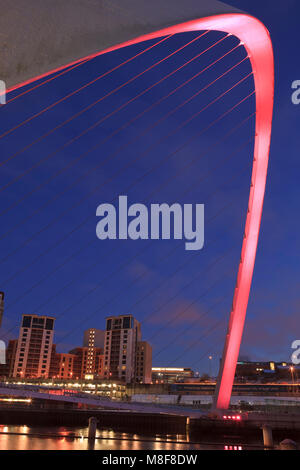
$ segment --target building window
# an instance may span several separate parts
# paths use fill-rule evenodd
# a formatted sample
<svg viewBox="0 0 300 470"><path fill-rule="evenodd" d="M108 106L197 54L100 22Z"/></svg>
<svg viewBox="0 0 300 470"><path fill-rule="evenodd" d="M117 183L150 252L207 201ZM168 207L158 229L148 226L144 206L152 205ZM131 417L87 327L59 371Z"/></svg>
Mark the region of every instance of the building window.
<svg viewBox="0 0 300 470"><path fill-rule="evenodd" d="M123 320L123 328L126 329L130 328L131 326L131 317L124 317Z"/></svg>
<svg viewBox="0 0 300 470"><path fill-rule="evenodd" d="M46 319L46 324L45 326L46 330L53 330L53 328L54 320L52 319L48 319L50 318ZM51 333L49 332L51 331L47 332L47 333Z"/></svg>
<svg viewBox="0 0 300 470"><path fill-rule="evenodd" d="M23 318L22 327L25 327L30 328L31 326L31 317L29 316L24 316Z"/></svg>

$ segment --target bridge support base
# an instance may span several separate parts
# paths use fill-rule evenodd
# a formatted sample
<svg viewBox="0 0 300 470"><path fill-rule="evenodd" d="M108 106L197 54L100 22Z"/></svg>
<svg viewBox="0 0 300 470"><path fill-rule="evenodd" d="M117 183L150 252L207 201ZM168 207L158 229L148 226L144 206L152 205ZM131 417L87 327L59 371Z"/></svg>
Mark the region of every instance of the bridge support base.
<svg viewBox="0 0 300 470"><path fill-rule="evenodd" d="M268 425L264 425L262 426L263 434L264 447L269 448L271 448L270 449L274 447L273 437L272 428Z"/></svg>
<svg viewBox="0 0 300 470"><path fill-rule="evenodd" d="M88 440L95 440L96 435L97 425L98 421L96 417L90 417L89 419L88 436Z"/></svg>

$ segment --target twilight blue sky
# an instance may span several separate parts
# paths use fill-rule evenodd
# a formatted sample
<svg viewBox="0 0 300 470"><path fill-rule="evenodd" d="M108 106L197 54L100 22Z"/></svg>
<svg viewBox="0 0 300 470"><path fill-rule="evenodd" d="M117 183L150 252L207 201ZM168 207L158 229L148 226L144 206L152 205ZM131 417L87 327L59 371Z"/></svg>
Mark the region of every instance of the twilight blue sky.
<svg viewBox="0 0 300 470"><path fill-rule="evenodd" d="M208 371L208 356L212 354L216 371L231 303L242 239L250 181L254 128L254 96L244 99L254 90L251 69L244 50L233 37L226 38L220 33L210 33L197 39L201 32L177 35L164 41L88 87L0 139L1 162L8 160L0 169L1 212L0 289L6 292L6 306L3 327L5 338L16 337L21 313L49 314L56 317L56 342L61 352L82 343L83 330L89 327L104 328L105 316L113 314L133 313L142 323L143 338L153 343L153 365L192 367L202 372ZM298 127L300 108L291 103L291 83L300 77L297 46L299 39L297 19L300 9L296 1L236 1L230 3L258 17L269 27L274 46L276 83L274 123L268 181L261 233L242 351L252 359L289 359L291 341L299 337L299 260L298 213L299 196L298 175ZM119 194L128 194L129 203L205 203L205 248L199 252L185 252L184 241L100 241L95 238L96 208L102 202L116 202ZM0 110L1 135L71 92L154 44L156 40L98 57L4 106ZM118 90L113 90L191 41L189 45ZM33 144L39 137L98 100L97 104ZM99 121L98 125L69 145L65 144ZM220 42L184 67L181 66L218 41ZM185 82L216 61L216 63L183 86ZM179 67L183 67L166 79L161 80Z"/></svg>

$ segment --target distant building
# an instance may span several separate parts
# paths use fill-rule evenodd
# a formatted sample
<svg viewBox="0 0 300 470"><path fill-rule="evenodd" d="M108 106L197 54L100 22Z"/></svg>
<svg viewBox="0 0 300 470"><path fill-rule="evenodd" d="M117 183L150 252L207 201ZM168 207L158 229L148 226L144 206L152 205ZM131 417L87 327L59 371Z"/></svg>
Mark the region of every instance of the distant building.
<svg viewBox="0 0 300 470"><path fill-rule="evenodd" d="M42 377L47 378L49 374L51 358L54 330L54 323L55 319L53 317L33 315L23 315L18 340L14 366L13 377L29 378Z"/></svg>
<svg viewBox="0 0 300 470"><path fill-rule="evenodd" d="M141 339L141 330L140 323L131 315L121 315L119 316L111 316L106 319L105 347L104 352L104 377L108 379L117 380L122 380L127 383L135 382L135 371L137 344Z"/></svg>
<svg viewBox="0 0 300 470"><path fill-rule="evenodd" d="M83 347L87 348L86 357L83 361L86 361L82 378L90 377L88 378L103 377L103 353L104 347L105 331L93 328L90 328L84 332Z"/></svg>
<svg viewBox="0 0 300 470"><path fill-rule="evenodd" d="M275 374L275 362L260 362L242 361L238 361L237 364L235 376L241 378L253 378L254 380L258 377L263 375L264 371L268 371L268 373Z"/></svg>
<svg viewBox="0 0 300 470"><path fill-rule="evenodd" d="M277 362L273 361L265 362L261 362L239 361L237 364L236 372L235 376L237 381L243 382L244 381L280 381L278 380L294 381L296 377L294 376L298 374L299 368L290 363L284 362Z"/></svg>
<svg viewBox="0 0 300 470"><path fill-rule="evenodd" d="M194 371L189 368L164 367L152 367L152 382L157 384L160 383L169 383L184 382L186 379L194 377Z"/></svg>
<svg viewBox="0 0 300 470"><path fill-rule="evenodd" d="M73 379L74 361L76 356L72 354L66 353L56 353L56 345L52 345L52 349L50 367L49 373L49 377L55 378L66 379Z"/></svg>
<svg viewBox="0 0 300 470"><path fill-rule="evenodd" d="M144 341L137 341L136 355L135 376L135 382L140 383L148 384L152 382L152 347L148 342Z"/></svg>
<svg viewBox="0 0 300 470"><path fill-rule="evenodd" d="M83 347L91 347L104 348L105 332L104 330L94 329L96 328L90 328L84 332Z"/></svg>
<svg viewBox="0 0 300 470"><path fill-rule="evenodd" d="M0 290L0 328L2 324L2 323L4 308L4 292L1 292Z"/></svg>
<svg viewBox="0 0 300 470"><path fill-rule="evenodd" d="M18 340L10 340L7 351L7 363L0 367L0 376L24 379L45 379L49 378L65 380L92 380L103 379L117 382L147 384L152 383L152 349L149 343L141 340L141 324L131 315L112 316L106 319L106 330L104 331L93 328L85 331L83 341L84 346L75 348L67 353L60 353L56 351L56 346L53 342L55 321L53 317L23 314Z"/></svg>
<svg viewBox="0 0 300 470"><path fill-rule="evenodd" d="M77 347L70 351L69 354L74 356L73 365L73 379L84 379L88 380L92 379L101 378L104 376L104 368L103 364L104 360L102 348L81 347Z"/></svg>

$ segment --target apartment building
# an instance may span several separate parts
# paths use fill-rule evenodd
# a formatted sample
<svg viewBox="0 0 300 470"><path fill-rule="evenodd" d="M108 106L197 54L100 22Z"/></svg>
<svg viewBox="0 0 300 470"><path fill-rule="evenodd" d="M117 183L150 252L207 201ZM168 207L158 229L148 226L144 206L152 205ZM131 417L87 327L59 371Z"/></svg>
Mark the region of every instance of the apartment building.
<svg viewBox="0 0 300 470"><path fill-rule="evenodd" d="M135 359L137 347L137 343L141 340L141 327L139 322L131 315L121 315L119 316L111 316L106 319L106 326L104 352L104 377L107 379L118 380L122 380L127 383L132 383L135 379Z"/></svg>
<svg viewBox="0 0 300 470"><path fill-rule="evenodd" d="M88 377L92 379L98 377L103 377L103 355L105 332L102 330L91 328L84 332L83 345L84 348L87 348L84 359L85 365L83 373L83 377Z"/></svg>
<svg viewBox="0 0 300 470"><path fill-rule="evenodd" d="M14 364L13 377L29 378L43 377L47 378L49 375L54 329L55 318L49 316L27 315L23 315L18 340Z"/></svg>
<svg viewBox="0 0 300 470"><path fill-rule="evenodd" d="M104 346L105 335L105 331L100 329L90 328L84 332L83 343L83 347L87 347L94 348L94 347L99 348L103 348Z"/></svg>

